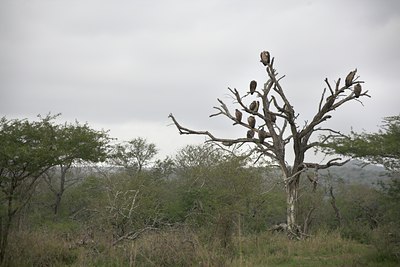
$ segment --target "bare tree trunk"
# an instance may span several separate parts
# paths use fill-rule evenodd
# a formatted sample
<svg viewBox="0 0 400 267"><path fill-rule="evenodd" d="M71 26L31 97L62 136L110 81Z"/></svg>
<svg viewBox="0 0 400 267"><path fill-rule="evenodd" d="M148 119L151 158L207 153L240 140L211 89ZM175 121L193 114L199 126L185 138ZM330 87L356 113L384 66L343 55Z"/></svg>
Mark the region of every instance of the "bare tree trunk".
<svg viewBox="0 0 400 267"><path fill-rule="evenodd" d="M0 254L0 264L3 263L5 257L5 253L7 248L8 241L8 237L11 224L11 219L8 215L3 229L1 229L2 231L1 235Z"/></svg>
<svg viewBox="0 0 400 267"><path fill-rule="evenodd" d="M12 219L15 213L15 212L12 207L13 203L13 198L11 197L11 193L7 201L7 215L5 219L5 223L1 230L1 234L0 253L0 264L3 263L4 259L5 259L5 255L8 243L8 238L11 225Z"/></svg>
<svg viewBox="0 0 400 267"><path fill-rule="evenodd" d="M333 193L333 188L334 187L330 186L329 190L331 198L331 204L334 210L336 217L336 218L338 222L338 226L339 228L341 227L342 219L341 214L336 204L336 199Z"/></svg>
<svg viewBox="0 0 400 267"><path fill-rule="evenodd" d="M60 186L58 192L55 192L54 214L56 218L58 216L60 209L62 197L65 190L66 174L69 169L71 166L71 164L67 164L66 166L60 166Z"/></svg>
<svg viewBox="0 0 400 267"><path fill-rule="evenodd" d="M316 208L313 205L309 211L306 216L304 220L303 231L304 234L308 234L308 231L311 224L312 218L312 214Z"/></svg>
<svg viewBox="0 0 400 267"><path fill-rule="evenodd" d="M287 199L287 217L288 235L292 237L298 237L299 228L298 227L296 222L298 193L299 185L299 181L298 177L292 181L288 183L286 187Z"/></svg>
<svg viewBox="0 0 400 267"><path fill-rule="evenodd" d="M54 207L54 214L56 218L58 216L61 204L62 193L60 192L59 191L56 195Z"/></svg>

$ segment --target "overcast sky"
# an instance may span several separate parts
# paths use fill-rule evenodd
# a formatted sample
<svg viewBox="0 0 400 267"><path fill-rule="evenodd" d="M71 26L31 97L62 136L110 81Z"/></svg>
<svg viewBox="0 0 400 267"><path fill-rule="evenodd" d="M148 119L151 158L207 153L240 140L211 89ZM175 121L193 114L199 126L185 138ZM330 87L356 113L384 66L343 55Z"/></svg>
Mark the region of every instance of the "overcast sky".
<svg viewBox="0 0 400 267"><path fill-rule="evenodd" d="M171 155L186 144L198 144L205 140L200 136L180 136L167 117L171 111L182 124L193 129L213 131L218 136L240 137L247 131L222 118L209 118L219 98L230 104L227 87L236 88L242 92L248 89L249 82L254 79L261 84L266 81L265 69L259 61L260 52L267 49L275 58L275 67L279 73L287 76L281 81L287 96L300 116L300 122L313 118L326 77L333 81L356 68L372 98L363 98L363 104L353 101L334 113L333 118L324 125L346 132L352 128L357 131L376 131L383 117L399 114L400 87L400 0L269 1L207 0L198 1L180 0L165 1L159 0L107 1L103 0L0 0L0 115L9 118L34 118L37 114L62 113L61 120L87 122L94 128L110 130L110 135L121 140L128 140L141 136L156 144L162 156Z"/></svg>

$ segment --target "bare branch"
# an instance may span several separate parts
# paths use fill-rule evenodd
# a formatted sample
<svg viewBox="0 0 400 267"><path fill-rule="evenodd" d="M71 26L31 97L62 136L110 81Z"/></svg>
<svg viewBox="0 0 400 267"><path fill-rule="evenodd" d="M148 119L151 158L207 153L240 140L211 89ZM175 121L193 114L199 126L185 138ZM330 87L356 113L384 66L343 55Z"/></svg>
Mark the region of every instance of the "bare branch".
<svg viewBox="0 0 400 267"><path fill-rule="evenodd" d="M218 138L216 137L208 131L197 131L193 130L183 127L176 121L175 117L171 114L167 117L171 118L178 129L180 134L184 134L191 135L189 134L198 135L205 135L209 137L211 139L206 141L207 142L220 142L225 145L229 146L238 143L251 143L260 144L260 140L253 138L240 138L234 139ZM266 146L269 151L272 147L270 143L264 142L262 145ZM248 128L250 128L248 125L241 123L240 124ZM253 130L257 132L260 130L254 129ZM266 151L268 150L263 150Z"/></svg>
<svg viewBox="0 0 400 267"><path fill-rule="evenodd" d="M321 96L321 98L319 104L318 110L320 113L321 110L323 101L325 97L326 89L325 87Z"/></svg>
<svg viewBox="0 0 400 267"><path fill-rule="evenodd" d="M325 164L309 163L303 163L304 166L308 168L321 169L326 169L332 166L342 166L348 162L350 161L350 159L340 162L336 162L343 159L339 158L335 158L330 160Z"/></svg>
<svg viewBox="0 0 400 267"><path fill-rule="evenodd" d="M136 231L132 231L120 237L112 243L112 246L114 246L121 242L122 241L127 239L129 240L133 240L137 239L140 235L147 231L153 230L157 230L157 228L151 227L146 227L144 228Z"/></svg>
<svg viewBox="0 0 400 267"><path fill-rule="evenodd" d="M328 78L324 78L326 79L324 80L328 87L331 93L331 95L334 95L334 91L333 91L331 86L328 80Z"/></svg>

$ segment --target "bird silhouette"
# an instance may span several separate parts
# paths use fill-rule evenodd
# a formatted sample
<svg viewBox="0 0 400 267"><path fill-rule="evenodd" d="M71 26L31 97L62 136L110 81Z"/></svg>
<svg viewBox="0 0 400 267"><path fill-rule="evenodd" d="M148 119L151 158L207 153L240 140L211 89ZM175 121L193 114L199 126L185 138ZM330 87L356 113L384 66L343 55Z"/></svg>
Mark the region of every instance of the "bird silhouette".
<svg viewBox="0 0 400 267"><path fill-rule="evenodd" d="M242 118L242 112L237 109L235 111L235 116L237 121L240 122L241 122Z"/></svg>
<svg viewBox="0 0 400 267"><path fill-rule="evenodd" d="M354 93L356 98L358 98L360 96L362 89L361 85L358 83L354 86Z"/></svg>
<svg viewBox="0 0 400 267"><path fill-rule="evenodd" d="M260 102L259 104L259 101L254 101L250 104L249 109L253 112L258 112Z"/></svg>
<svg viewBox="0 0 400 267"><path fill-rule="evenodd" d="M257 82L254 80L253 79L250 83L250 91L251 95L253 95L255 91L257 86Z"/></svg>
<svg viewBox="0 0 400 267"><path fill-rule="evenodd" d="M270 53L267 51L263 51L262 53L261 51L260 58L261 58L260 62L263 63L264 66L267 66L270 62Z"/></svg>
<svg viewBox="0 0 400 267"><path fill-rule="evenodd" d="M248 119L248 123L251 128L254 128L255 126L256 121L254 116L249 116Z"/></svg>
<svg viewBox="0 0 400 267"><path fill-rule="evenodd" d="M254 130L248 130L247 133L247 138L253 138L255 133L254 134Z"/></svg>
<svg viewBox="0 0 400 267"><path fill-rule="evenodd" d="M264 129L264 127L262 127L261 130L258 131L258 136L261 144L262 143L263 143L266 137L267 138L269 136L268 134Z"/></svg>
<svg viewBox="0 0 400 267"><path fill-rule="evenodd" d="M345 82L345 86L348 87L352 85L353 81L354 78L357 71L357 69L354 69L356 70L350 72L346 77Z"/></svg>
<svg viewBox="0 0 400 267"><path fill-rule="evenodd" d="M275 114L271 113L270 112L271 118L272 123L275 123L277 118Z"/></svg>

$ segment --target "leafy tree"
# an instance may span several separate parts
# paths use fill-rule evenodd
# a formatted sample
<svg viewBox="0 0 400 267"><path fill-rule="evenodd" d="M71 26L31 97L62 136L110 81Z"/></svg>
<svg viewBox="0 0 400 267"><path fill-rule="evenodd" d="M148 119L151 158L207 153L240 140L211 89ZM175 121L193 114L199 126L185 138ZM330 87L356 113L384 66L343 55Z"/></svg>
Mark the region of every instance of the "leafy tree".
<svg viewBox="0 0 400 267"><path fill-rule="evenodd" d="M60 163L56 147L54 145L56 130L53 121L57 116L49 116L43 117L39 117L39 121L31 122L25 119L21 120L17 119L9 120L4 117L0 119L0 175L1 203L2 207L1 214L1 230L0 261L3 262L8 241L8 236L12 221L17 212L26 205L30 198L39 177L46 171L52 167Z"/></svg>
<svg viewBox="0 0 400 267"><path fill-rule="evenodd" d="M158 159L155 163L153 167L153 174L155 177L162 178L166 179L172 176L175 170L175 164L172 158L171 158L167 156L167 157L162 160Z"/></svg>
<svg viewBox="0 0 400 267"><path fill-rule="evenodd" d="M134 173L140 173L144 167L146 167L156 155L158 151L155 144L146 142L148 141L144 138L139 137L126 142L124 142L116 145L112 154L112 163L119 166L123 166L127 170Z"/></svg>
<svg viewBox="0 0 400 267"><path fill-rule="evenodd" d="M383 189L389 198L397 202L400 200L400 139L400 116L393 116L389 117L385 117L380 130L376 133L357 133L353 131L348 135L338 135L329 142L322 145L322 149L331 154L339 154L355 158L359 158L365 161L376 164L381 164L387 168L391 172L392 176L391 183L387 184L381 183Z"/></svg>
<svg viewBox="0 0 400 267"><path fill-rule="evenodd" d="M321 147L327 152L332 153L339 154L355 158L359 158L367 162L375 164L382 164L392 175L392 180L388 183L381 183L381 185L384 196L379 198L382 211L378 215L377 209L374 205L363 206L363 211L367 216L369 225L373 224L380 227L376 232L376 244L377 248L390 256L394 256L398 261L400 257L399 251L400 235L398 228L400 221L400 213L398 209L400 198L400 116L384 117L382 128L376 133L357 133L353 131L348 135L339 135ZM376 197L371 203L377 204ZM362 194L365 194L365 189Z"/></svg>
<svg viewBox="0 0 400 267"><path fill-rule="evenodd" d="M45 173L45 180L49 186L50 190L54 193L55 197L54 208L54 214L57 215L60 209L62 197L66 189L74 184L79 178L76 173L69 172L74 165L82 166L85 163L93 163L103 161L106 159L108 150L108 144L110 139L106 131L98 131L91 129L87 123L82 125L77 121L73 124L56 125L55 130L55 142L54 146L58 156L59 160L58 166L53 168ZM59 176L55 175L58 171Z"/></svg>
<svg viewBox="0 0 400 267"><path fill-rule="evenodd" d="M250 154L254 154L259 157L267 157L278 164L283 174L282 176L287 198L287 216L288 232L290 237L301 238L301 231L297 223L297 203L299 195L299 187L301 174L309 169L323 169L333 166L339 166L347 163L339 158L333 159L324 164L306 162L305 156L307 151L329 141L331 134L322 140L313 142L311 138L315 132L326 132L335 133L334 129L324 128L320 125L331 117L330 113L349 101L357 100L361 97L369 96L366 91L362 92L361 83L356 76L357 70L352 71L346 76L344 86L339 78L333 87L328 79L324 79L328 89L324 89L319 102L316 106L317 112L311 120L299 123L297 119L298 115L282 87L281 81L284 76L279 77L274 65L274 58L270 58L269 52L265 51L261 53L261 62L266 68L268 80L261 89L257 89L257 81L251 81L249 91L242 95L237 89L228 88L238 106L233 113L222 100L218 99L220 106L215 108L218 112L209 117L224 115L236 125L243 127L247 132L245 136L234 139L217 137L208 131L199 131L186 128L179 123L171 113L169 116L181 134L204 135L209 138L206 142L216 142L228 147L238 147L248 143L252 148ZM294 160L291 164L287 162L287 147L291 143Z"/></svg>
<svg viewBox="0 0 400 267"><path fill-rule="evenodd" d="M348 135L338 135L329 142L322 145L322 148L326 149L327 152L339 154L355 158L360 158L371 163L384 165L388 170L396 172L400 171L400 116L393 116L389 117L385 117L380 130L376 133L357 133L353 131Z"/></svg>

